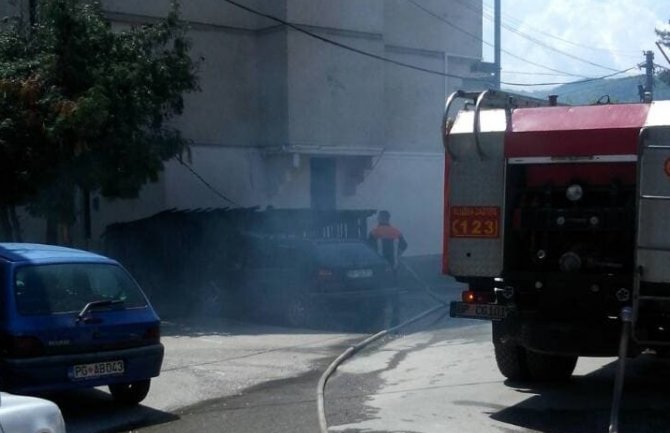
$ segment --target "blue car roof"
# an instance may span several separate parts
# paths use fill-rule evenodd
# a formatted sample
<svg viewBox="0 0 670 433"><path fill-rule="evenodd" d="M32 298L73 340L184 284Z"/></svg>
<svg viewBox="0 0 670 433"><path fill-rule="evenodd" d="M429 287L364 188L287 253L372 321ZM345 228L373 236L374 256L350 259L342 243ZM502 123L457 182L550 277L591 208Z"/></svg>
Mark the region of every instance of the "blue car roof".
<svg viewBox="0 0 670 433"><path fill-rule="evenodd" d="M24 243L0 243L0 258L10 262L28 262L41 263L66 262L75 262L80 261L104 263L116 263L115 261L104 256L81 250L70 248L51 245Z"/></svg>

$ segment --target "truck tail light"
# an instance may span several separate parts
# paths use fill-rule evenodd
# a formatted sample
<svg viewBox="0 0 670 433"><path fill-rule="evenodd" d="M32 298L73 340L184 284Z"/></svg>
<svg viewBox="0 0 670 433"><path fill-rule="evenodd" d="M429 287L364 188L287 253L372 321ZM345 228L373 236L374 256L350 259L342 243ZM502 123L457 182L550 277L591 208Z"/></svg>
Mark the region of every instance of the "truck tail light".
<svg viewBox="0 0 670 433"><path fill-rule="evenodd" d="M462 291L462 300L463 302L472 304L477 303L494 303L494 297L492 293L486 292L478 292L470 290Z"/></svg>
<svg viewBox="0 0 670 433"><path fill-rule="evenodd" d="M475 292L469 290L467 291L463 291L462 294L462 301L466 303L475 303L476 299L476 295Z"/></svg>

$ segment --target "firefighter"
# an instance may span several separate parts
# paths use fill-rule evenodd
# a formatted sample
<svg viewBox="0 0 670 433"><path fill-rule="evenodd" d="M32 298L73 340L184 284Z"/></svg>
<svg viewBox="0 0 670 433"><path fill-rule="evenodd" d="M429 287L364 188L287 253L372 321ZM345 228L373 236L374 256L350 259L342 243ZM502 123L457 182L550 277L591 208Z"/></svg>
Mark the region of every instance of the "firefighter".
<svg viewBox="0 0 670 433"><path fill-rule="evenodd" d="M388 261L393 270L394 276L394 285L398 284L397 271L399 263L399 258L408 246L400 230L390 224L390 212L386 210L381 210L378 214L378 225L369 233L369 241L371 245L377 252L377 253ZM397 292L394 292L388 301L388 307L391 310L390 321L391 326L398 324L399 320L399 298Z"/></svg>
<svg viewBox="0 0 670 433"><path fill-rule="evenodd" d="M390 213L386 210L381 210L378 214L378 225L370 232L369 237L370 243L377 252L388 261L395 271L399 264L398 260L400 255L407 249L407 244L400 230L390 224Z"/></svg>

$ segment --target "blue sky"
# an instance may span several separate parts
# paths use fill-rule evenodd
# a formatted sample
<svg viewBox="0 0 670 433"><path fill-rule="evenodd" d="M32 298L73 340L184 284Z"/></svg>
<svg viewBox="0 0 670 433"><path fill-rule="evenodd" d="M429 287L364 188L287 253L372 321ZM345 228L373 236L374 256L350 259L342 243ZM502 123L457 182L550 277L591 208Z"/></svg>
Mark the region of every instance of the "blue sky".
<svg viewBox="0 0 670 433"><path fill-rule="evenodd" d="M665 0L502 0L503 19L502 48L512 54L502 53L503 81L526 83L577 81L576 76L556 75L558 71L585 77L598 77L635 66L643 61L642 50L653 50L656 64L670 67L655 45L657 38L653 28L667 28L670 17L670 2ZM493 43L493 0L484 0L483 39ZM484 58L490 61L493 57L493 49L484 45ZM526 63L520 59L528 60L541 66ZM636 69L628 74L641 73Z"/></svg>

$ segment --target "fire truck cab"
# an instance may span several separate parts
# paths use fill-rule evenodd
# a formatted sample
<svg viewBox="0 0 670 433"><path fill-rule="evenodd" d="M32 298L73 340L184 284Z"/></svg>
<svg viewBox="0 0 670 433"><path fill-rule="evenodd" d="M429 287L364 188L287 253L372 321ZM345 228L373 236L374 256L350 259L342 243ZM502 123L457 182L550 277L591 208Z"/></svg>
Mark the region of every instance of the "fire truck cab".
<svg viewBox="0 0 670 433"><path fill-rule="evenodd" d="M460 302L451 303L451 316L491 320L496 361L503 376L516 380L556 380L570 378L579 356L616 356L624 306L632 308L631 354L647 349L660 350L670 345L670 101L628 104L558 105L555 96L546 101L492 90L481 92L457 91L448 99L442 124L445 153L444 272L469 285Z"/></svg>

